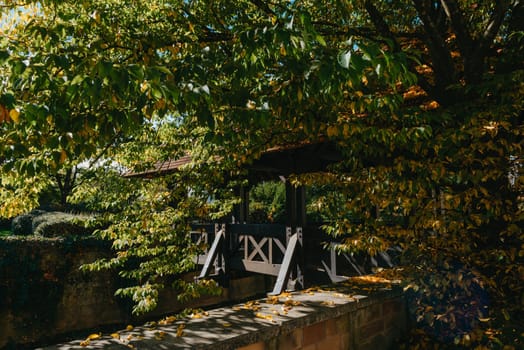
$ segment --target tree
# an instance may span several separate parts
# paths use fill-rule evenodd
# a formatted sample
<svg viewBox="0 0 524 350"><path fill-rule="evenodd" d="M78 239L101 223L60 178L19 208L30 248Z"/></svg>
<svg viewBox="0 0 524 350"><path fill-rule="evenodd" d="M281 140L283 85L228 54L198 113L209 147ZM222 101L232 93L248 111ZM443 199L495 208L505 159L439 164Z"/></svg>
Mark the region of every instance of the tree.
<svg viewBox="0 0 524 350"><path fill-rule="evenodd" d="M521 1L423 0L376 2L363 0L315 1L155 1L143 4L130 1L102 0L77 2L42 1L32 20L10 30L1 42L0 61L3 83L0 89L1 132L0 152L4 171L16 171L16 178L24 179L17 188L29 193L35 181L26 180L48 168L62 169L69 160L79 161L113 153L151 129L149 120L168 120L178 133L171 148L166 141L160 159L170 152L181 154L193 142L201 146L195 150L196 160L222 159L212 167L216 174L225 172L242 173L239 169L269 147L284 143L325 140L335 141L345 158L328 176L307 175L294 179L298 183L321 183L338 188L347 205L326 212L334 221L325 229L333 234L350 234L345 249L367 249L372 253L393 243L402 243L407 261L419 263L411 274L419 277L415 289L422 291L413 311L439 332L443 339L466 342L485 310L472 307L477 290L489 291L491 303L489 325L496 326L507 321L521 326L522 284L522 180L518 175L512 184L507 176L521 165L523 104L522 27L523 7ZM127 166L142 161L138 145L128 158ZM432 296L450 296L446 301L432 305ZM199 179L211 185L213 176L205 171ZM356 215L362 220L356 227L347 217ZM204 186L202 195L215 186Z"/></svg>

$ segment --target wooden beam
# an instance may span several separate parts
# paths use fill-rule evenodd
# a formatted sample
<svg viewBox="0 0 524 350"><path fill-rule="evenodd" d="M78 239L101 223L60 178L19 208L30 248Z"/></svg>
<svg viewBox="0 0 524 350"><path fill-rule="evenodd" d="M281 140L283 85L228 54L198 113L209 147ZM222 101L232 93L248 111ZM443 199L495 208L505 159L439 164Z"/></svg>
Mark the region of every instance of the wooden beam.
<svg viewBox="0 0 524 350"><path fill-rule="evenodd" d="M299 234L298 232L290 237L284 257L282 264L281 264L276 283L273 290L269 295L278 295L282 293L289 279L291 273L294 267L294 262L298 246L301 245L298 238Z"/></svg>
<svg viewBox="0 0 524 350"><path fill-rule="evenodd" d="M198 279L204 278L210 276L211 266L215 265L215 261L218 259L221 260L218 254L222 255L222 244L225 238L225 228L224 226L215 234L215 238L212 245L209 250L207 254L206 260L200 274L197 278Z"/></svg>

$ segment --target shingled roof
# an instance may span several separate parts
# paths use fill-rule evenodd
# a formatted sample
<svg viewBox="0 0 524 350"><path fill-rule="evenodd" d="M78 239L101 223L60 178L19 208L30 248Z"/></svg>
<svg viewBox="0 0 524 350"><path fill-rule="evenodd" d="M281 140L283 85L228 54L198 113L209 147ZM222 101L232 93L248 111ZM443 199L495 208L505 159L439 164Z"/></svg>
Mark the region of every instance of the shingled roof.
<svg viewBox="0 0 524 350"><path fill-rule="evenodd" d="M173 172L177 170L184 165L188 164L192 161L192 157L190 155L186 155L181 157L177 159L170 159L165 161L157 162L153 168L143 171L136 172L132 171L125 172L123 176L128 178L135 177L152 177L161 175Z"/></svg>
<svg viewBox="0 0 524 350"><path fill-rule="evenodd" d="M325 170L327 165L342 160L341 155L333 143L322 140L318 142L305 142L278 146L270 148L261 154L260 158L254 160L252 164L245 165L250 171L251 177L264 178L274 176L304 173ZM156 163L153 168L143 171L136 172L130 171L122 175L125 177L145 177L145 178L163 175L177 171L183 166L189 164L192 160L190 154L176 159L172 159Z"/></svg>

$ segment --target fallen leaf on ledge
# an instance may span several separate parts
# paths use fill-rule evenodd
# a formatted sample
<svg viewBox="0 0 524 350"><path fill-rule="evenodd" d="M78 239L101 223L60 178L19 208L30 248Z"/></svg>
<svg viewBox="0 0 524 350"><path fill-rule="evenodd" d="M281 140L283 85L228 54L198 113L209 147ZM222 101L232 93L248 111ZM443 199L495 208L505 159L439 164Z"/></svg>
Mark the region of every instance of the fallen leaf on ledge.
<svg viewBox="0 0 524 350"><path fill-rule="evenodd" d="M180 324L179 326L178 324L176 336L178 337L182 337L184 332L185 326L185 324Z"/></svg>
<svg viewBox="0 0 524 350"><path fill-rule="evenodd" d="M257 313L256 312L255 317L268 320L272 320L273 318L273 316L271 315L265 315L261 313Z"/></svg>
<svg viewBox="0 0 524 350"><path fill-rule="evenodd" d="M158 340L163 340L166 334L166 333L162 331L157 331L159 332L155 332L155 339Z"/></svg>
<svg viewBox="0 0 524 350"><path fill-rule="evenodd" d="M95 332L94 334L90 334L86 339L87 340L93 340L101 338L101 333L96 334Z"/></svg>

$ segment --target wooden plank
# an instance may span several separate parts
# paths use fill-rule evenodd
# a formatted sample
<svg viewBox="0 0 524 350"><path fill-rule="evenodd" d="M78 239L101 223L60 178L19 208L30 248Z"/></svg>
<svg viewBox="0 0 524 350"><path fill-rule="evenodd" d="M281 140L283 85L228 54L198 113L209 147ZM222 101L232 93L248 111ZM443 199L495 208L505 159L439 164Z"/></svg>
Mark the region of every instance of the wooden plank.
<svg viewBox="0 0 524 350"><path fill-rule="evenodd" d="M283 261L281 265L275 285L273 291L269 295L277 295L281 294L284 290L284 286L286 285L293 267L293 262L298 242L298 233L294 233L290 238L286 250Z"/></svg>
<svg viewBox="0 0 524 350"><path fill-rule="evenodd" d="M273 241L275 244L279 249L281 253L285 254L286 248L282 242L277 238L274 238Z"/></svg>
<svg viewBox="0 0 524 350"><path fill-rule="evenodd" d="M278 276L281 269L281 264L271 264L264 262L248 260L243 259L242 264L245 271L259 273L267 275Z"/></svg>
<svg viewBox="0 0 524 350"><path fill-rule="evenodd" d="M215 236L212 246L208 252L207 257L202 270L198 278L203 278L209 276L211 267L214 263L220 251L220 246L223 240L224 240L225 232L222 228Z"/></svg>
<svg viewBox="0 0 524 350"><path fill-rule="evenodd" d="M276 237L280 238L285 236L286 228L284 225L272 224L228 224L227 229L228 233L232 235L249 235L257 237Z"/></svg>
<svg viewBox="0 0 524 350"><path fill-rule="evenodd" d="M251 242L254 249L248 257L247 260L253 260L253 258L257 255L266 263L270 262L262 250L263 246L267 243L268 239L269 238L264 238L258 243L253 236L249 235L250 236L247 236Z"/></svg>

